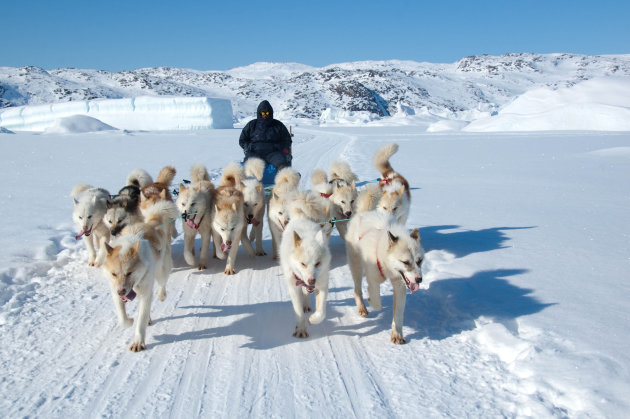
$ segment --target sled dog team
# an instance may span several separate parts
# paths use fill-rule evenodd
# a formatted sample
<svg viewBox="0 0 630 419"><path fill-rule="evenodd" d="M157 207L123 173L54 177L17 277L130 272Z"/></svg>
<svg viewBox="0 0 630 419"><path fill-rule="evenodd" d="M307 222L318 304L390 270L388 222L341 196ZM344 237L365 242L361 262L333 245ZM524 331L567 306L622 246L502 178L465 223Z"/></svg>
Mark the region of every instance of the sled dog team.
<svg viewBox="0 0 630 419"><path fill-rule="evenodd" d="M406 179L392 168L389 160L398 150L398 144L390 144L378 149L372 162L381 175L380 181L358 191L356 185L357 177L346 162L334 161L329 174L318 168L311 175L312 190L298 190L300 175L289 166L279 171L267 200L261 181L265 167L263 159L249 158L244 165L230 163L224 168L217 187L211 182L206 168L199 163L192 167L189 182L180 184L176 201L169 192L177 170L172 165L162 168L155 182L146 171L137 168L128 175L125 186L113 197L104 189L78 183L71 192L74 202L73 219L86 246L89 266L100 266L110 281L111 293L119 324L129 328L135 321L126 314L125 303L138 297L138 315L134 337L130 350L137 352L145 349L146 327L151 324L150 310L155 282L159 301L165 301L167 279L172 268L171 239L177 236L175 221L181 218L184 232L184 258L187 264L200 270L207 269L210 256L226 261L224 274L234 275L239 244L243 246L250 257L266 255L261 244L265 210L272 238L273 258L279 259L296 317L294 337L307 338L306 323L317 324L325 319L328 288L328 274L331 258L328 242L334 227L345 241L347 257L354 284L354 295L359 315L366 317L368 313L362 295L362 277L366 277L370 306L377 311L381 309L380 284L389 278L393 288L393 315L391 341L396 344L405 344L402 328L407 288L414 293L422 280L421 267L424 255L418 228L409 233L405 226L410 206L409 184ZM197 233L201 238L201 247L197 258L194 244ZM315 308L311 308L311 294L315 294Z"/></svg>

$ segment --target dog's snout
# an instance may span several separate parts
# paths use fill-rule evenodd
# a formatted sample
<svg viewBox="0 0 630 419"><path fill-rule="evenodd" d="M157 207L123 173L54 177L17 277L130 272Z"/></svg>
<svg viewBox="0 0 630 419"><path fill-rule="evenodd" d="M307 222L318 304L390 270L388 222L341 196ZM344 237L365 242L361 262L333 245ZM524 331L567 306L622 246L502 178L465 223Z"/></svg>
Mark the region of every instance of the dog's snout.
<svg viewBox="0 0 630 419"><path fill-rule="evenodd" d="M232 244L232 241L228 241L230 240L226 241L226 245L229 246L233 245Z"/></svg>
<svg viewBox="0 0 630 419"><path fill-rule="evenodd" d="M345 215L348 219L349 218L352 216L352 211L349 211L345 213Z"/></svg>
<svg viewBox="0 0 630 419"><path fill-rule="evenodd" d="M117 292L119 296L122 296L126 295L126 291L123 287L121 290L120 288Z"/></svg>
<svg viewBox="0 0 630 419"><path fill-rule="evenodd" d="M418 276L415 278L415 282L418 284L422 283L423 278L421 276Z"/></svg>
<svg viewBox="0 0 630 419"><path fill-rule="evenodd" d="M315 285L316 281L316 279L314 278L309 278L307 282L308 282L308 284L312 286L313 285Z"/></svg>

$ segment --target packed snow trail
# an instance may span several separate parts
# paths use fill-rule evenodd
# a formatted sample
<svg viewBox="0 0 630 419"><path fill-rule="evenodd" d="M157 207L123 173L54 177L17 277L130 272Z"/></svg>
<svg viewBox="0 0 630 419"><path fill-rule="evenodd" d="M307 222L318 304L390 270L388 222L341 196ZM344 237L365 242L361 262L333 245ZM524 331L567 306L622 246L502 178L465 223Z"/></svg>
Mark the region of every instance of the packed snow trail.
<svg viewBox="0 0 630 419"><path fill-rule="evenodd" d="M478 201L465 194L478 176L488 197L498 189L528 182L546 170L558 173L556 166L533 165L526 159L538 159L536 151L505 162L504 145L473 136L453 139L418 135L405 130L371 129L309 129L296 130L294 167L302 173L302 187L310 187L310 174L314 168L328 169L333 159L346 159L362 181L378 177L370 162L374 151L385 143L398 142L402 150L392 158L392 166L404 173L412 187L412 205L408 227L420 227L427 256L423 270L425 281L420 291L408 295L403 331L408 343L400 346L389 343L393 298L389 284L382 285L383 309L364 318L357 315L343 241L335 234L331 240L330 292L325 322L308 326L309 339L293 338L294 315L278 263L271 258L270 235L265 227L264 246L268 256L251 258L241 249L236 262L237 275L224 276L225 261L212 260L208 269L200 272L184 264L182 234L173 242L174 268L168 283L166 302L154 301L151 315L154 323L147 331L147 350L135 355L128 350L134 328L122 329L117 325L106 279L98 269L87 267L87 254L82 243L74 241L70 198L53 190L49 202L67 208L48 233L47 258L35 262L25 256L22 264L2 273L1 360L0 409L6 417L315 417L397 417L612 416L628 407L623 395L628 388L626 367L606 352L574 352L575 339L545 319L546 312L568 308L556 305L548 290L556 281L536 281L538 261L549 263L539 255L558 247L546 229L563 227L537 226L522 212L495 211L490 219L482 214L487 208L484 196ZM96 144L104 143L99 161L77 161L72 183L87 182L117 190L130 170L140 165L154 174L166 163L178 168L177 179L186 178L193 163L203 162L214 175L230 161L241 159L236 130L199 135L139 135L90 138ZM448 150L463 149L466 156L476 147L488 156L499 153L484 169L503 174L500 165L514 165L512 183L503 183L497 173L483 179L477 162L455 159ZM579 375L563 379L562 371L571 371L583 364L607 377L614 386L589 387ZM137 152L122 156L114 149L124 140ZM208 150L207 158L191 157L189 150ZM67 146L87 140L62 136ZM126 309L136 317L137 302L131 302ZM600 141L617 145L614 136ZM581 188L590 188L585 174Z"/></svg>

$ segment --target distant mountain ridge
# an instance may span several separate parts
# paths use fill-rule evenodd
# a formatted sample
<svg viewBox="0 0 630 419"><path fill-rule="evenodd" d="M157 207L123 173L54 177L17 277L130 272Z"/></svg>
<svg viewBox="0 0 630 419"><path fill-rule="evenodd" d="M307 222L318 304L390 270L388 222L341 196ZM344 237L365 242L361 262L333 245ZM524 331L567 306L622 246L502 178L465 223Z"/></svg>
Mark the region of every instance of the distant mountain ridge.
<svg viewBox="0 0 630 419"><path fill-rule="evenodd" d="M103 98L121 98L150 95L203 96L231 99L235 123L251 119L259 102L265 98L272 103L277 117L287 120L318 120L327 108L348 112L363 112L376 118L404 114L467 120L494 113L523 93L535 87L566 87L596 77L630 77L630 55L615 55L593 56L570 54L541 54L515 53L498 56L485 55L465 57L452 64L440 64L393 60L387 61L367 61L344 63L317 68L295 63L257 63L224 71L203 71L170 67L148 68L119 72L66 68L47 71L37 67L0 67L0 108Z"/></svg>

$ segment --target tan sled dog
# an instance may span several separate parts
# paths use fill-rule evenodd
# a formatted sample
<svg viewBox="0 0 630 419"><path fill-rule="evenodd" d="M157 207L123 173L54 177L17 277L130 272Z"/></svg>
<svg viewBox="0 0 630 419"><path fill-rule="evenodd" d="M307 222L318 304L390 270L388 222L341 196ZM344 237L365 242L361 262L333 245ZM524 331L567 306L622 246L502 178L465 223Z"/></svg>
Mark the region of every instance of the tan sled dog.
<svg viewBox="0 0 630 419"><path fill-rule="evenodd" d="M321 194L315 191L300 191L293 195L289 203L289 214L290 220L306 219L315 222L323 231L326 239L329 239L333 229L333 224L331 221L330 209L332 205L328 199L322 197Z"/></svg>
<svg viewBox="0 0 630 419"><path fill-rule="evenodd" d="M172 260L170 254L170 237L166 229L160 229L159 226L166 222L173 216L172 207L165 202L160 202L149 209L146 215L146 223L137 223L124 228L121 235L114 240L111 245L105 245L106 255L102 269L110 280L111 293L120 326L126 328L131 326L134 320L126 315L125 303L139 297L138 315L134 337L130 350L134 352L146 349L145 341L146 329L150 321L150 309L152 301L154 281L158 282L158 299L163 302L166 297L166 283L172 267Z"/></svg>
<svg viewBox="0 0 630 419"><path fill-rule="evenodd" d="M221 186L216 189L215 202L212 213L212 231L216 255L221 259L227 258L226 266L224 271L225 275L232 275L236 272L234 268L239 245L246 225L243 207L243 195L239 188L244 176L242 167L235 163L230 163L223 170L220 182ZM256 254L249 240L243 240L243 245L251 258Z"/></svg>
<svg viewBox="0 0 630 419"><path fill-rule="evenodd" d="M256 247L256 255L261 256L266 255L262 246L262 238L265 209L265 197L263 185L261 182L265 168L265 164L264 160L257 158L249 158L244 164L245 177L241 183L241 189L244 199L244 211L246 223L252 226L251 233L247 234L247 226L243 231L242 241L249 240L250 242L255 239Z"/></svg>
<svg viewBox="0 0 630 419"><path fill-rule="evenodd" d="M412 292L417 291L422 280L421 267L424 256L424 252L420 243L420 235L417 229L409 233L402 224L396 223L390 214L382 214L375 211L371 211L357 214L349 223L346 242L346 249L349 267L354 281L354 293L358 311L361 316L366 317L368 312L363 301L361 282L364 274L368 284L369 301L372 308L378 310L382 309L380 291L380 284L389 279L394 290L393 301L394 312L392 326L391 341L396 344L406 343L402 333L403 318L406 299L406 287Z"/></svg>
<svg viewBox="0 0 630 419"><path fill-rule="evenodd" d="M398 151L398 145L394 143L381 147L374 155L373 160L374 167L381 173L381 180L379 184L382 194L376 207L379 211L394 214L398 222L403 224L406 223L409 214L410 204L410 191L408 181L399 173L394 170L388 160Z"/></svg>
<svg viewBox="0 0 630 419"><path fill-rule="evenodd" d="M189 266L193 266L197 265L197 270L203 270L207 268L211 236L212 236L212 221L211 216L215 191L214 186L205 167L201 164L196 164L191 169L191 185L187 186L183 184L179 184L179 193L176 202L177 207L181 215L182 219L184 234L184 258ZM195 238L198 233L201 237L201 244L199 262L197 263L195 259Z"/></svg>
<svg viewBox="0 0 630 419"><path fill-rule="evenodd" d="M331 164L330 171L330 183L332 186L332 192L330 199L333 205L331 211L332 218L336 220L342 220L334 222L337 228L341 237L345 239L347 228L347 220L351 218L353 214L355 200L357 196L357 190L355 184L357 177L352 171L348 163L339 161L335 161Z"/></svg>
<svg viewBox="0 0 630 419"><path fill-rule="evenodd" d="M176 173L176 169L172 166L166 166L161 169L155 182L145 186L141 189L140 210L144 214L149 207L160 201L168 201L174 204L171 194L169 189ZM172 238L177 237L177 232L174 221L168 224L169 232Z"/></svg>
<svg viewBox="0 0 630 419"><path fill-rule="evenodd" d="M273 258L278 259L278 252L280 244L282 240L282 233L289 221L289 214L288 209L289 203L293 195L297 193L297 188L300 180L300 176L292 167L287 167L280 170L275 177L275 183L271 193L268 209L268 216L269 228L272 236Z"/></svg>

